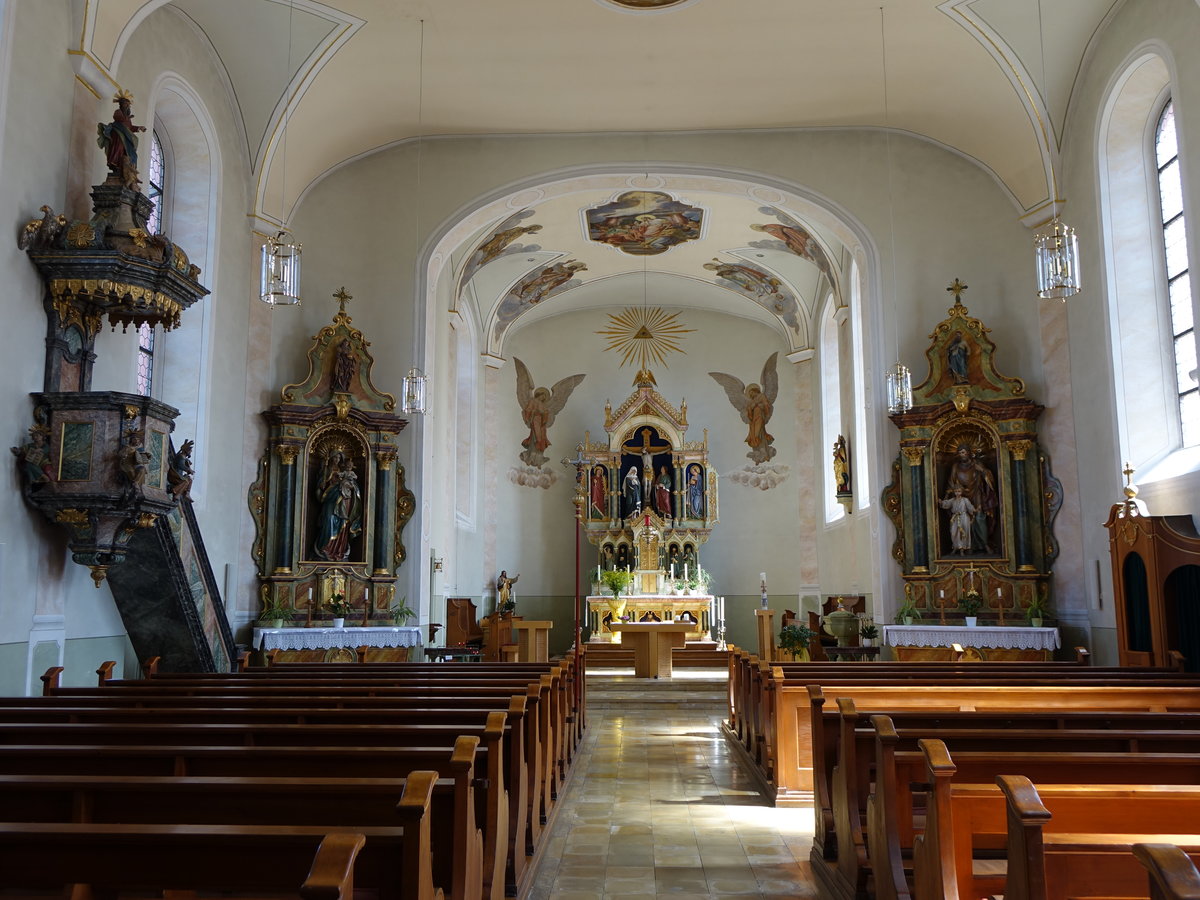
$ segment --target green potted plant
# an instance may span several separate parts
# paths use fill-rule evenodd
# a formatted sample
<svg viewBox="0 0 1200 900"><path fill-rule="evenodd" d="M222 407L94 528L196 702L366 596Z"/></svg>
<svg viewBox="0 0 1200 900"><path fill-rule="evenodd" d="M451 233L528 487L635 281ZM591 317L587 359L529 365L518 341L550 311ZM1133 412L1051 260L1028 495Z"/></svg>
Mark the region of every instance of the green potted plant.
<svg viewBox="0 0 1200 900"><path fill-rule="evenodd" d="M874 646L874 642L879 636L879 629L874 623L868 623L861 626L859 632L862 646L867 647Z"/></svg>
<svg viewBox="0 0 1200 900"><path fill-rule="evenodd" d="M809 649L810 643L816 636L816 632L807 626L799 623L793 623L783 627L780 632L778 642L780 650L789 654L794 661L810 661Z"/></svg>
<svg viewBox="0 0 1200 900"><path fill-rule="evenodd" d="M283 627L285 623L291 620L294 610L280 599L265 601L259 619L264 627L279 628Z"/></svg>
<svg viewBox="0 0 1200 900"><path fill-rule="evenodd" d="M388 612L394 626L402 626L408 619L416 616L416 612L407 605L406 596L399 599L396 603L389 607Z"/></svg>
<svg viewBox="0 0 1200 900"><path fill-rule="evenodd" d="M975 626L977 621L977 615L984 604L983 596L977 591L973 590L969 590L960 597L959 606L963 611L967 626Z"/></svg>
<svg viewBox="0 0 1200 900"><path fill-rule="evenodd" d="M329 611L333 618L333 627L340 628L344 626L345 617L353 611L353 607L343 592L335 592L324 604L325 608Z"/></svg>
<svg viewBox="0 0 1200 900"><path fill-rule="evenodd" d="M1044 599L1034 596L1025 610L1025 614L1029 621L1032 627L1042 627L1045 616L1048 611Z"/></svg>
<svg viewBox="0 0 1200 900"><path fill-rule="evenodd" d="M601 579L601 583L612 592L614 602L619 601L620 595L633 581L633 576L630 572L619 569L602 571Z"/></svg>
<svg viewBox="0 0 1200 900"><path fill-rule="evenodd" d="M702 595L710 592L711 577L710 573L698 566L694 577L695 585L693 589L698 589Z"/></svg>
<svg viewBox="0 0 1200 900"><path fill-rule="evenodd" d="M915 603L910 594L906 593L905 597L896 613L895 620L895 624L911 625L915 621L919 621L922 617L920 610L916 607Z"/></svg>

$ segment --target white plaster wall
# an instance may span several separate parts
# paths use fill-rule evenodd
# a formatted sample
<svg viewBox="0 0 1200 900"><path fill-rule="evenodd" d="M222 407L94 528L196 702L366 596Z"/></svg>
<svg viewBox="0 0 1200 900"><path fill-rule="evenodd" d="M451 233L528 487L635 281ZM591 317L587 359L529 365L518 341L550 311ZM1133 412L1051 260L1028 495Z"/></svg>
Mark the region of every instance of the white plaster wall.
<svg viewBox="0 0 1200 900"><path fill-rule="evenodd" d="M1108 305L1100 217L1100 175L1097 165L1097 148L1102 139L1100 118L1110 83L1134 55L1150 47L1165 51L1176 107L1176 121L1184 165L1185 210L1189 221L1189 253L1194 267L1200 260L1200 169L1196 164L1200 138L1200 59L1194 49L1200 42L1200 5L1169 0L1127 0L1092 44L1072 100L1064 149L1067 208L1063 217L1078 229L1083 266L1084 291L1067 303L1070 392L1078 451L1078 493L1080 508L1079 571L1090 621L1095 627L1114 627L1107 531L1102 527L1112 503L1121 500L1122 454L1116 437L1116 391L1109 354ZM1200 513L1200 480L1193 473L1146 486L1143 490L1154 514ZM1200 289L1193 278L1194 305ZM1139 414L1135 405L1129 415Z"/></svg>

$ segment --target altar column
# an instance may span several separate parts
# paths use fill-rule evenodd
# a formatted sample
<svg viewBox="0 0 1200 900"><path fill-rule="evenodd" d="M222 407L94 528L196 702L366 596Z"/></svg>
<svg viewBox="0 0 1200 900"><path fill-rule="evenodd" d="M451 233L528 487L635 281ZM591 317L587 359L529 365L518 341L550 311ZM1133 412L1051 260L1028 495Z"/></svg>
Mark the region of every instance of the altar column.
<svg viewBox="0 0 1200 900"><path fill-rule="evenodd" d="M1014 520L1017 568L1019 572L1027 572L1036 571L1032 563L1033 557L1029 534L1029 509L1026 484L1025 461L1032 444L1031 440L1015 440L1008 443L1012 458L1014 510Z"/></svg>
<svg viewBox="0 0 1200 900"><path fill-rule="evenodd" d="M674 518L673 527L680 527L681 521L685 516L685 501L684 497L685 489L684 474L685 470L677 457L673 461L674 477L673 504Z"/></svg>
<svg viewBox="0 0 1200 900"><path fill-rule="evenodd" d="M276 565L274 570L275 574L290 574L292 570L292 555L294 540L294 509L296 488L295 463L298 451L296 446L288 444L280 444L274 448L280 460L280 471L283 483L278 502L277 515L280 529L276 551Z"/></svg>
<svg viewBox="0 0 1200 900"><path fill-rule="evenodd" d="M908 446L900 449L908 462L910 475L912 520L910 524L912 531L913 572L928 572L928 562L929 558L926 526L924 469L923 460L925 448Z"/></svg>
<svg viewBox="0 0 1200 900"><path fill-rule="evenodd" d="M392 530L389 526L393 520L391 514L393 503L388 502L390 497L394 492L391 486L391 473L398 454L390 448L379 450L376 455L377 470L376 497L376 517L374 532L373 575L389 575L390 555L389 549L393 540Z"/></svg>

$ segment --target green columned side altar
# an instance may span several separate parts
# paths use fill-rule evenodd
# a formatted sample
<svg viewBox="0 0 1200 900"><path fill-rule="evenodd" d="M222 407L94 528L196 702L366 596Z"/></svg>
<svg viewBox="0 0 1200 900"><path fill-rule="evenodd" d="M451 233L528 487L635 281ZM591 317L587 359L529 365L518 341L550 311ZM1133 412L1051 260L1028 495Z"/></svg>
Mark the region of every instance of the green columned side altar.
<svg viewBox="0 0 1200 900"><path fill-rule="evenodd" d="M958 623L976 605L981 624L1022 625L1030 603L1049 604L1052 566L1059 552L1052 527L1062 500L1061 483L1052 475L1048 455L1039 443L1037 423L1044 408L1026 396L1023 380L999 374L994 363L996 348L987 328L961 301L967 286L956 279L948 289L955 297L947 317L934 327L926 353L929 369L925 380L913 390L913 408L890 416L899 433L900 454L892 466L892 480L883 493L884 508L897 531L891 554L902 570L906 593L928 624Z"/></svg>
<svg viewBox="0 0 1200 900"><path fill-rule="evenodd" d="M280 402L262 413L269 424L269 441L247 499L258 531L251 551L259 574L261 602L291 608L296 625L332 618L326 605L335 595L342 594L354 610L347 621L369 626L391 618L396 575L407 554L400 534L415 510L415 497L405 484L404 466L399 463L396 439L408 422L395 413L396 399L372 383L370 345L344 308L352 297L341 289L334 296L340 306L332 321L315 336L307 354L309 370L303 381L283 387Z"/></svg>

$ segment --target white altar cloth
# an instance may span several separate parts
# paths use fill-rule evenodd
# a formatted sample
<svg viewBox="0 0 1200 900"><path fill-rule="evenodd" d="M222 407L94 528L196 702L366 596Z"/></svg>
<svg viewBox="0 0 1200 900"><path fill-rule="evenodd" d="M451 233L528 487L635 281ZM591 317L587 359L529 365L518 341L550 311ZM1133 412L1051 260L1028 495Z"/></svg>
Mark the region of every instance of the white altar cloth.
<svg viewBox="0 0 1200 900"><path fill-rule="evenodd" d="M885 625L883 629L884 644L893 647L950 647L954 642L966 647L1031 650L1054 650L1060 647L1058 628L1048 627L1039 628L1012 626L915 625Z"/></svg>
<svg viewBox="0 0 1200 900"><path fill-rule="evenodd" d="M420 627L317 627L253 628L253 648L264 650L316 650L338 648L355 648L362 646L389 648L414 646L421 643Z"/></svg>

